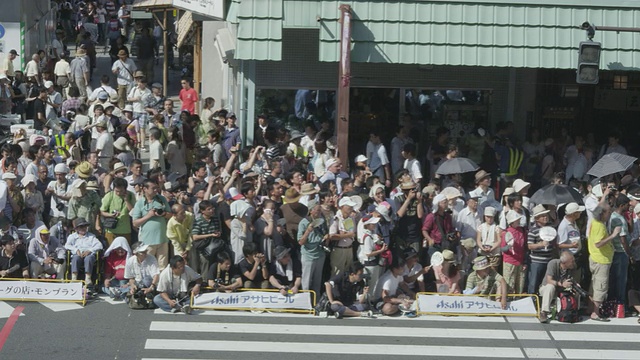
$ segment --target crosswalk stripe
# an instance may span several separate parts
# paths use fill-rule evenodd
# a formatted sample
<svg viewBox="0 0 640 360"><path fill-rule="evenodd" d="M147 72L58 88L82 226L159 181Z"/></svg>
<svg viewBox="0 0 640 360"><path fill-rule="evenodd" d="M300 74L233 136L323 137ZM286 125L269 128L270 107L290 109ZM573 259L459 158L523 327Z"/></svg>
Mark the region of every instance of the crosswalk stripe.
<svg viewBox="0 0 640 360"><path fill-rule="evenodd" d="M557 349L553 348L524 348L527 358L532 359L563 359L562 355Z"/></svg>
<svg viewBox="0 0 640 360"><path fill-rule="evenodd" d="M254 333L262 333L288 335L321 335L350 336L356 334L367 334L367 336L384 337L391 337L401 335L405 337L446 338L481 339L503 339L514 340L513 333L509 330L481 329L451 329L435 327L431 328L413 328L408 332L406 327L355 326L341 325L336 326L322 325L309 325L237 323L173 322L153 321L150 326L150 331L193 332L222 333L237 333L241 334ZM376 320L371 320L373 324Z"/></svg>
<svg viewBox="0 0 640 360"><path fill-rule="evenodd" d="M635 360L640 358L640 351L628 350L614 350L592 349L562 349L563 353L567 359L599 360L613 359L624 360ZM596 340L595 336L593 339Z"/></svg>
<svg viewBox="0 0 640 360"><path fill-rule="evenodd" d="M46 307L55 312L83 309L83 306L77 303L73 303L69 302L68 303L48 302L41 302L39 303Z"/></svg>
<svg viewBox="0 0 640 360"><path fill-rule="evenodd" d="M0 301L0 318L8 318L12 313L14 309L15 308L3 301ZM24 312L21 312L20 316L25 316Z"/></svg>
<svg viewBox="0 0 640 360"><path fill-rule="evenodd" d="M145 344L145 350L184 350L191 351L195 349L202 351L213 351L240 352L253 351L271 353L282 353L283 349L290 353L336 354L355 355L371 355L390 354L406 356L419 356L424 357L426 353L433 357L449 357L510 358L522 358L524 355L520 348L512 347L500 347L498 351L488 351L488 347L450 346L413 345L367 344L349 343L332 344L313 342L283 342L196 340L160 339L148 339Z"/></svg>
<svg viewBox="0 0 640 360"><path fill-rule="evenodd" d="M640 339L640 334L636 333L608 332L593 332L591 331L587 332L565 331L551 331L551 334L556 341L567 341L584 340L587 333L589 338L599 342L628 342L637 343Z"/></svg>

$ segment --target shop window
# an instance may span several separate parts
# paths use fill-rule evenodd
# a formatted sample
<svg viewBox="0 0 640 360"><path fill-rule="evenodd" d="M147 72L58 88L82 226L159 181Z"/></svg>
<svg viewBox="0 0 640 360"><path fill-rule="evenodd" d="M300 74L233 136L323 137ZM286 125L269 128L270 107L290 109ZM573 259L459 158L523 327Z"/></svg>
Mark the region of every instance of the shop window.
<svg viewBox="0 0 640 360"><path fill-rule="evenodd" d="M626 75L614 75L613 82L613 89L626 90L628 87L628 76Z"/></svg>
<svg viewBox="0 0 640 360"><path fill-rule="evenodd" d="M324 118L330 119L335 110L335 91L331 90L295 89L257 89L255 107L256 115L261 114L266 114L272 123L302 130L304 121L311 118L318 123Z"/></svg>

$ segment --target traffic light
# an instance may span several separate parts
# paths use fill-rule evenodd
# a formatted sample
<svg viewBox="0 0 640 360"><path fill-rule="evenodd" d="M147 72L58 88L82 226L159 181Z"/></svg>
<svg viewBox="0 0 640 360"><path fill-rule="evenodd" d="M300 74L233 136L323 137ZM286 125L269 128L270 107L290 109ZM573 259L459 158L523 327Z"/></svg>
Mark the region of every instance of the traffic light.
<svg viewBox="0 0 640 360"><path fill-rule="evenodd" d="M579 43L579 54L576 80L578 84L598 84L599 80L599 76L598 75L601 49L601 42L585 41Z"/></svg>

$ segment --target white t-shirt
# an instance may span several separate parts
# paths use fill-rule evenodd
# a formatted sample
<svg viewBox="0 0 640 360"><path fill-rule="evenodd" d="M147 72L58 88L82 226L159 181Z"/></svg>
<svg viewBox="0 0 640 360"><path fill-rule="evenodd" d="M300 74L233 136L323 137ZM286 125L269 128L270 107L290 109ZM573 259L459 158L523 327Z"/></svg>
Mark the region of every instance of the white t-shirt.
<svg viewBox="0 0 640 360"><path fill-rule="evenodd" d="M54 74L57 76L67 76L67 78L70 74L70 64L65 60L61 60L56 63L56 64L54 68Z"/></svg>
<svg viewBox="0 0 640 360"><path fill-rule="evenodd" d="M564 218L559 225L557 233L558 237L558 244L573 243L578 243L578 248L570 248L568 249L571 253L576 254L580 250L581 246L581 241L580 243L581 236L579 231L575 225L570 223Z"/></svg>
<svg viewBox="0 0 640 360"><path fill-rule="evenodd" d="M411 269L408 268L406 264L405 265L404 270L403 277L410 277L415 275L419 273L422 269L420 263L416 263ZM412 283L406 283L409 288L413 290L415 287L415 282L410 282ZM423 281L424 279L424 275L419 275L417 278L418 281Z"/></svg>
<svg viewBox="0 0 640 360"><path fill-rule="evenodd" d="M174 275L170 266L168 266L160 273L158 286L157 289L158 292L165 292L171 295L176 295L180 292L187 292L189 283L202 277L186 264L183 273L179 276Z"/></svg>
<svg viewBox="0 0 640 360"><path fill-rule="evenodd" d="M151 168L154 168L154 161L157 161L157 167L161 168L164 172L165 168L165 163L164 152L161 144L159 140L155 140L150 143L149 149L151 165Z"/></svg>
<svg viewBox="0 0 640 360"><path fill-rule="evenodd" d="M154 276L160 273L158 267L156 258L152 255L148 254L142 263L138 262L136 256L131 256L126 262L124 276L127 279L135 279L136 283L140 284L145 287L147 287L151 285Z"/></svg>
<svg viewBox="0 0 640 360"><path fill-rule="evenodd" d="M404 169L408 170L414 183L419 184L422 178L423 178L420 167L420 164L417 159L411 159L413 160L406 159L404 163Z"/></svg>
<svg viewBox="0 0 640 360"><path fill-rule="evenodd" d="M132 59L128 58L124 62L121 60L115 61L112 67L112 71L117 70L118 71L117 76L117 84L121 86L128 86L133 84L134 82L133 74L137 69L136 65Z"/></svg>
<svg viewBox="0 0 640 360"><path fill-rule="evenodd" d="M386 290L390 296L395 296L396 293L400 284L403 280L403 276L394 276L391 270L387 270L379 279L374 293L374 299L381 299L383 290Z"/></svg>
<svg viewBox="0 0 640 360"><path fill-rule="evenodd" d="M114 153L113 142L113 138L108 131L104 131L98 136L96 144L96 149L99 153L99 156L102 158L108 157L109 158L113 157Z"/></svg>
<svg viewBox="0 0 640 360"><path fill-rule="evenodd" d="M102 85L99 87L95 88L88 98L89 102L92 102L97 100L98 96L101 92L105 92L111 97L109 98L117 96L117 91L110 86L108 85Z"/></svg>
<svg viewBox="0 0 640 360"><path fill-rule="evenodd" d="M151 95L151 91L147 88L141 89L137 87L132 88L128 95L128 99L138 98L141 100L133 101L132 105L134 113L141 113L145 112L145 103L143 100L147 97Z"/></svg>

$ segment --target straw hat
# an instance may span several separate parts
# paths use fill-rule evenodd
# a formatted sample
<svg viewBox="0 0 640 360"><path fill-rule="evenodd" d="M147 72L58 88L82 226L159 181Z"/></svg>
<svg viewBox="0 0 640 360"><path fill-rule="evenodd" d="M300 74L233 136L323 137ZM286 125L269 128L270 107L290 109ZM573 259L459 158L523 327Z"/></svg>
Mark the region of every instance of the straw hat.
<svg viewBox="0 0 640 360"><path fill-rule="evenodd" d="M76 166L75 172L77 173L77 174L79 178L83 178L84 179L89 178L92 174L92 167L90 163L86 161L85 161Z"/></svg>
<svg viewBox="0 0 640 360"><path fill-rule="evenodd" d="M455 263L455 254L450 250L447 249L442 252L443 257L445 262Z"/></svg>
<svg viewBox="0 0 640 360"><path fill-rule="evenodd" d="M475 182L476 184L480 182L484 179L491 176L491 173L487 173L487 172L483 170L479 170L475 175Z"/></svg>
<svg viewBox="0 0 640 360"><path fill-rule="evenodd" d="M123 170L127 171L127 168L123 163L119 162L114 164L112 173L114 174L118 172Z"/></svg>
<svg viewBox="0 0 640 360"><path fill-rule="evenodd" d="M536 205L533 209L533 214L534 218L543 215L548 214L550 211L546 209L543 205L539 204L540 205Z"/></svg>
<svg viewBox="0 0 640 360"><path fill-rule="evenodd" d="M480 257L476 257L473 261L473 270L476 271L483 270L488 268L492 266L491 265L487 257L485 256L478 256Z"/></svg>
<svg viewBox="0 0 640 360"><path fill-rule="evenodd" d="M300 194L303 195L313 195L318 193L319 192L315 187L313 183L306 183L302 185L301 188Z"/></svg>
<svg viewBox="0 0 640 360"><path fill-rule="evenodd" d="M291 187L292 188L287 189L284 196L284 201L287 203L293 203L298 202L299 198L300 200L301 195L295 188Z"/></svg>
<svg viewBox="0 0 640 360"><path fill-rule="evenodd" d="M131 147L130 147L126 138L124 137L119 137L118 139L114 141L114 148L115 148L121 151L132 151Z"/></svg>
<svg viewBox="0 0 640 360"><path fill-rule="evenodd" d="M416 188L416 184L414 182L410 181L406 182L403 182L400 186L401 190L409 190L414 189Z"/></svg>

